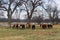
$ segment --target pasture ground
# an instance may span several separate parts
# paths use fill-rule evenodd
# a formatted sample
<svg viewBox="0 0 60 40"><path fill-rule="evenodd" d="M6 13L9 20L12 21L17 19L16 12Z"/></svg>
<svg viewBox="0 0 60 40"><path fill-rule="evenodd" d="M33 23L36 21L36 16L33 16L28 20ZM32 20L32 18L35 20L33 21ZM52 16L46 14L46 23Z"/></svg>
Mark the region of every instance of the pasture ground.
<svg viewBox="0 0 60 40"><path fill-rule="evenodd" d="M36 28L35 30L29 29L11 29L7 27L0 27L0 40L60 40L60 25L53 25L55 26L51 29L46 29Z"/></svg>

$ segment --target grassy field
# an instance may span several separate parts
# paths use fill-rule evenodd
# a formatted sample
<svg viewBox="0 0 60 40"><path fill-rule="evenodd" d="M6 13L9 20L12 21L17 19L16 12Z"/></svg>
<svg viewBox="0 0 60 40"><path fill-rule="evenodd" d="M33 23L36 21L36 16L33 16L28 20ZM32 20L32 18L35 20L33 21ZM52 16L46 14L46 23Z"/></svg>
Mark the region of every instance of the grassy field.
<svg viewBox="0 0 60 40"><path fill-rule="evenodd" d="M54 25L53 29L41 29L41 28L33 30L31 29L22 29L24 30L20 29L12 29L5 27L0 27L0 40L60 40L60 25Z"/></svg>

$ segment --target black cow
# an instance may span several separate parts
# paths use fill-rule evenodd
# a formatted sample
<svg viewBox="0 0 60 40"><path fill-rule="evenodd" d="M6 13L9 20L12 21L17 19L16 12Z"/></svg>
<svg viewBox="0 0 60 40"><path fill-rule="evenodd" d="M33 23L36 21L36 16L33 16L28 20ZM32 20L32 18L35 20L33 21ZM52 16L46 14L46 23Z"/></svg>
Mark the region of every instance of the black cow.
<svg viewBox="0 0 60 40"><path fill-rule="evenodd" d="M20 26L22 26L22 29L25 29L25 25L21 24Z"/></svg>
<svg viewBox="0 0 60 40"><path fill-rule="evenodd" d="M48 28L52 28L53 26L54 25L48 24Z"/></svg>
<svg viewBox="0 0 60 40"><path fill-rule="evenodd" d="M32 29L35 29L35 25L32 25Z"/></svg>

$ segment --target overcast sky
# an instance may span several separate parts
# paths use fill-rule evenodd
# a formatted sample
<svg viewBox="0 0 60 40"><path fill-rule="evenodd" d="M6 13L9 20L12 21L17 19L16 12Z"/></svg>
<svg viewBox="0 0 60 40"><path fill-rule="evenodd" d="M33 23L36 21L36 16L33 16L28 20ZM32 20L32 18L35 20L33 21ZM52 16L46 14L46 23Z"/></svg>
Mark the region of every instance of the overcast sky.
<svg viewBox="0 0 60 40"><path fill-rule="evenodd" d="M26 15L26 12L25 11L23 12L22 10L21 14L20 14L21 16L20 17L22 19L26 18L23 16ZM59 10L60 10L60 0L54 0L56 3L58 7ZM6 12L4 13L4 17L7 18L7 13ZM13 14L13 18L16 18L16 15L15 14ZM43 0L47 2L47 0ZM25 14L23 15L23 14ZM46 15L45 16L46 16ZM46 18L47 18L47 17Z"/></svg>

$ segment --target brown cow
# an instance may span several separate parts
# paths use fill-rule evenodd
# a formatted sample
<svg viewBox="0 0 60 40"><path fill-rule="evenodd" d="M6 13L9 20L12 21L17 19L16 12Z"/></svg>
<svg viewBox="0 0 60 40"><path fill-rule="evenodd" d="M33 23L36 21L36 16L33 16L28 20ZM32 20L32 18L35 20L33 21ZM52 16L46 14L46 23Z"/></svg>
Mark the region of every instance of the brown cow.
<svg viewBox="0 0 60 40"><path fill-rule="evenodd" d="M18 30L18 24L14 24L12 28L17 28Z"/></svg>
<svg viewBox="0 0 60 40"><path fill-rule="evenodd" d="M43 24L41 25L43 29L47 28L46 24Z"/></svg>
<svg viewBox="0 0 60 40"><path fill-rule="evenodd" d="M16 24L16 28L18 29L18 24Z"/></svg>
<svg viewBox="0 0 60 40"><path fill-rule="evenodd" d="M32 26L30 25L32 24L28 23L26 24L28 29Z"/></svg>

